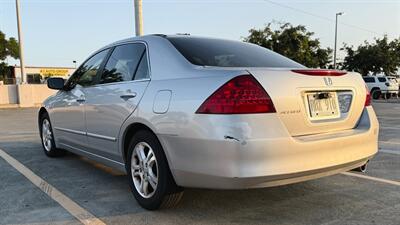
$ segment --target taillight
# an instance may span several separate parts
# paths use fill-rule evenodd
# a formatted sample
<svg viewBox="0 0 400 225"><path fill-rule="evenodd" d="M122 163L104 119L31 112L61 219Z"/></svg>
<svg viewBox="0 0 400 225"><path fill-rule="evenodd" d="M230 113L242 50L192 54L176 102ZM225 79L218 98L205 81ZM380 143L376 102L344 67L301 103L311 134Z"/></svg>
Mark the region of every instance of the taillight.
<svg viewBox="0 0 400 225"><path fill-rule="evenodd" d="M347 72L345 71L334 70L320 69L297 69L291 71L293 72L305 75L316 76L341 76L347 74Z"/></svg>
<svg viewBox="0 0 400 225"><path fill-rule="evenodd" d="M271 113L276 112L272 101L270 97L257 80L252 75L240 75L230 80L213 93L199 108L195 113L202 114L239 114L262 113Z"/></svg>
<svg viewBox="0 0 400 225"><path fill-rule="evenodd" d="M367 86L365 86L366 90L366 97L364 106L370 106L371 104L371 95L369 91Z"/></svg>

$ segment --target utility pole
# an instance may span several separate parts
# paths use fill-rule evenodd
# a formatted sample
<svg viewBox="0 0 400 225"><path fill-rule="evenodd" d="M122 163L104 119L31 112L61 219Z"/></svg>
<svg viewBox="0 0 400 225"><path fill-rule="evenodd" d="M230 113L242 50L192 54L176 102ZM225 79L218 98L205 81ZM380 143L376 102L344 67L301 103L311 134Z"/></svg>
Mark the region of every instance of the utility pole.
<svg viewBox="0 0 400 225"><path fill-rule="evenodd" d="M21 84L26 83L27 83L27 81L25 71L24 63L23 46L23 39L21 29L21 25L20 12L19 14L20 7L19 0L16 0L16 10L17 20L18 32L19 50L20 65L21 73Z"/></svg>
<svg viewBox="0 0 400 225"><path fill-rule="evenodd" d="M338 12L340 13L336 13L335 28L335 36L334 51L334 69L336 69L336 60L337 44L337 30L338 20L338 16L342 15L345 13L343 12Z"/></svg>
<svg viewBox="0 0 400 225"><path fill-rule="evenodd" d="M135 16L135 30L136 36L140 36L143 35L143 26L142 9L142 0L134 0Z"/></svg>

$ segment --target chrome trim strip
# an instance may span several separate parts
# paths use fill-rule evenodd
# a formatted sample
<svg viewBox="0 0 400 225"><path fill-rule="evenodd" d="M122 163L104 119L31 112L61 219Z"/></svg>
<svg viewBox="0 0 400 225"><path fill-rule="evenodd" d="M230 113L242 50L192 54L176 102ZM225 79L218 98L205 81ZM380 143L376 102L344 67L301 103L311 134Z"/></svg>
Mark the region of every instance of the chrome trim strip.
<svg viewBox="0 0 400 225"><path fill-rule="evenodd" d="M102 139L115 142L117 139L113 137L106 136L92 133L87 132L86 134L88 137L99 138L97 139Z"/></svg>
<svg viewBox="0 0 400 225"><path fill-rule="evenodd" d="M137 80L132 80L116 82L101 84L96 84L88 86L82 87L85 88L100 87L105 86L109 86L123 84L135 83L146 82L152 80L149 78L146 78Z"/></svg>
<svg viewBox="0 0 400 225"><path fill-rule="evenodd" d="M68 145L69 144L60 143L60 145L63 145L67 147L68 148L78 151L83 152L83 153L91 155L105 160L118 164L122 166L125 166L125 164L108 158L102 156L86 151L82 150L72 146Z"/></svg>
<svg viewBox="0 0 400 225"><path fill-rule="evenodd" d="M62 131L67 132L80 135L85 135L86 137L86 132L74 130L65 128L55 127L53 128L60 131Z"/></svg>
<svg viewBox="0 0 400 225"><path fill-rule="evenodd" d="M75 134L82 135L90 137L102 139L115 142L117 139L113 137L106 136L92 133L80 131L78 131L70 129L57 127L54 127L54 129L61 131L62 131Z"/></svg>

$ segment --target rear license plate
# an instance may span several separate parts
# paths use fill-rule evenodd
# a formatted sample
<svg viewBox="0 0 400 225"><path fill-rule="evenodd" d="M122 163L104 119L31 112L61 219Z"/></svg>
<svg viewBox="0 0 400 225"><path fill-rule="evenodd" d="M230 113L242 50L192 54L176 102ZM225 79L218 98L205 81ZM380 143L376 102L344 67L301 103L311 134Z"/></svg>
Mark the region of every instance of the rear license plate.
<svg viewBox="0 0 400 225"><path fill-rule="evenodd" d="M311 119L314 120L329 119L338 118L340 117L340 113L338 105L338 98L336 92L317 92L313 93L307 93L307 98L309 109L309 114Z"/></svg>

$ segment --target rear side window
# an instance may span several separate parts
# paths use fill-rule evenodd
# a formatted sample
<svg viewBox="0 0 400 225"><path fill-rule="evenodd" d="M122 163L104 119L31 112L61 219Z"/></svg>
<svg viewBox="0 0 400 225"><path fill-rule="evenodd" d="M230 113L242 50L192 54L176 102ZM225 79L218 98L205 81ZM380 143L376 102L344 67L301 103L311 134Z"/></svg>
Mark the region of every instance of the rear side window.
<svg viewBox="0 0 400 225"><path fill-rule="evenodd" d="M128 81L132 80L142 58L145 53L146 47L142 44L125 44L127 45L122 45L115 47L106 64L103 71L102 75L100 79L100 84L111 83L115 82Z"/></svg>
<svg viewBox="0 0 400 225"><path fill-rule="evenodd" d="M134 78L135 80L139 80L149 78L149 73L148 62L146 52L144 52L142 56L141 60L137 69L135 73L135 77Z"/></svg>
<svg viewBox="0 0 400 225"><path fill-rule="evenodd" d="M363 78L366 83L374 83L375 81L376 80L372 77L365 77Z"/></svg>
<svg viewBox="0 0 400 225"><path fill-rule="evenodd" d="M386 78L382 77L380 77L378 78L379 82L386 82L387 81Z"/></svg>
<svg viewBox="0 0 400 225"><path fill-rule="evenodd" d="M207 38L185 37L166 37L182 55L190 62L195 65L204 66L227 67L266 67L289 68L302 68L305 67L281 55L262 47L256 45L243 42Z"/></svg>

